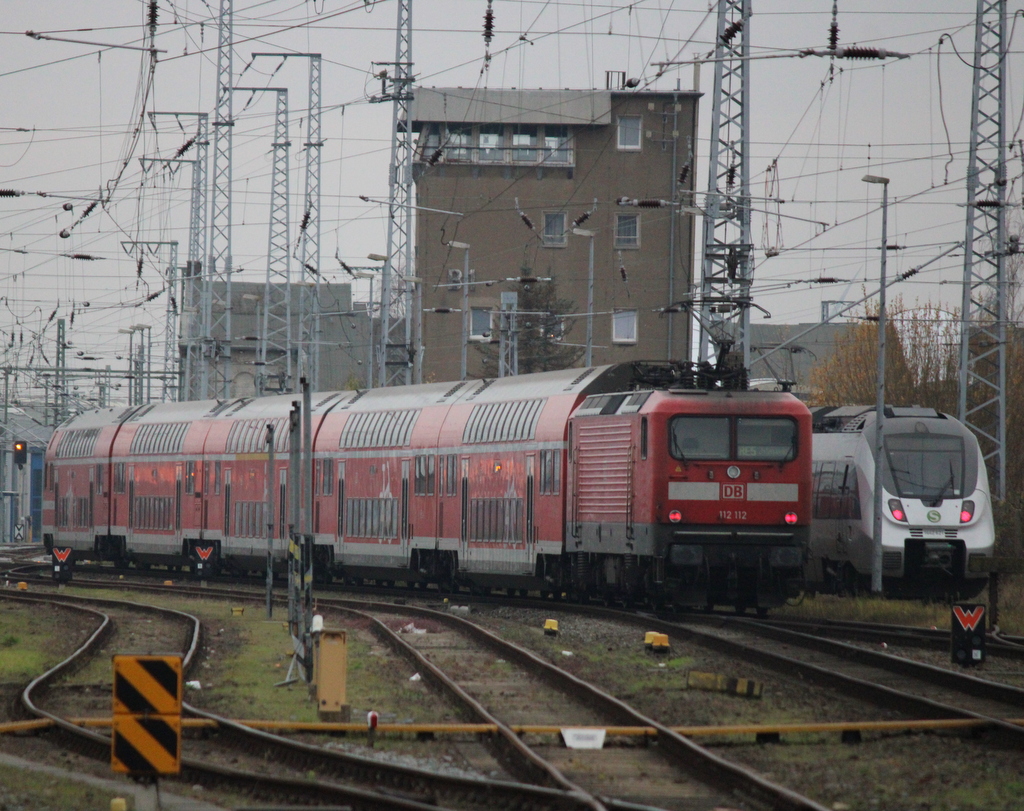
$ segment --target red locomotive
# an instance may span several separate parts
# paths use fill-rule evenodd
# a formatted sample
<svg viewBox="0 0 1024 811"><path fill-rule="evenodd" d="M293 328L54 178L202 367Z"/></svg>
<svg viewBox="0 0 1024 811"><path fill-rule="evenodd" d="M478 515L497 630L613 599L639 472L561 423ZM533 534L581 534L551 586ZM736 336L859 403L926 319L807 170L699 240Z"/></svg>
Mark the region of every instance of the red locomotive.
<svg viewBox="0 0 1024 811"><path fill-rule="evenodd" d="M631 364L504 378L314 395L311 411L314 466L311 525L317 571L338 578L481 590L496 588L681 606L729 605L768 609L799 589L809 533L811 467L809 411L791 394L732 391L680 364ZM46 455L43 535L48 548L72 549L72 558L246 572L266 567L269 512L275 557L283 563L289 535L288 417L293 395L254 399L176 403L96 410L70 419L56 430ZM271 470L266 445L267 425L274 425L275 461Z"/></svg>

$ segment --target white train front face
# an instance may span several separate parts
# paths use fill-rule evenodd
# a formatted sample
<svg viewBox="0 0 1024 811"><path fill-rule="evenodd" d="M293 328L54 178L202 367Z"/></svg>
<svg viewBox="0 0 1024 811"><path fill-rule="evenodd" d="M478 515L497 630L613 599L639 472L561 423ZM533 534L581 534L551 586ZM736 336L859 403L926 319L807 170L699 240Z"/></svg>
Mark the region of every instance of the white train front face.
<svg viewBox="0 0 1024 811"><path fill-rule="evenodd" d="M883 425L883 449L881 469L882 507L882 570L884 590L891 596L922 597L975 596L987 583L987 574L970 572L969 562L973 556L992 556L994 544L994 526L986 469L975 437L959 421L928 408L888 408ZM865 588L869 584L874 560L875 411L867 407L846 407L837 409L816 409L814 438L815 484L814 522L808 579L826 590Z"/></svg>
<svg viewBox="0 0 1024 811"><path fill-rule="evenodd" d="M971 555L991 555L993 551L994 529L987 475L976 440L962 424L950 418L892 417L883 422L884 457L882 466L883 508L883 577L912 576L925 582L944 575L972 580L967 564ZM874 416L865 423L864 439L874 438ZM983 583L985 575L978 575L975 579Z"/></svg>

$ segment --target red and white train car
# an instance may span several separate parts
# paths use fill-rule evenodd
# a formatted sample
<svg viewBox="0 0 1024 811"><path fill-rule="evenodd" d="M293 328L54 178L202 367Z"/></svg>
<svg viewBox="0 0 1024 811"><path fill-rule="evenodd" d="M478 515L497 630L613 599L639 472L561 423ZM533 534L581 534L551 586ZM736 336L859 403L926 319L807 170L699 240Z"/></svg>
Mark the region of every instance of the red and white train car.
<svg viewBox="0 0 1024 811"><path fill-rule="evenodd" d="M544 591L696 604L777 605L793 588L805 549L810 497L809 412L790 395L653 388L640 366L621 365L507 378L314 395L311 412L313 460L310 527L317 571L346 579ZM288 417L294 395L97 410L71 419L57 429L47 452L44 533L47 546L72 551L74 558L250 571L266 566L269 516L272 554L283 563L289 530ZM267 450L268 425L274 428L276 462L271 470Z"/></svg>

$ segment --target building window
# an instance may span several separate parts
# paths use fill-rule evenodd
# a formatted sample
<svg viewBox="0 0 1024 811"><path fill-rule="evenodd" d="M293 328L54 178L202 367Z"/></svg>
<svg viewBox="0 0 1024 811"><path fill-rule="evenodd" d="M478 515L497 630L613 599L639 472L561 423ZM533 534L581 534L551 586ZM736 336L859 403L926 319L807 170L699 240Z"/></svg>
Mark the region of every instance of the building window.
<svg viewBox="0 0 1024 811"><path fill-rule="evenodd" d="M548 247L565 247L567 244L567 212L544 212L544 217L543 244Z"/></svg>
<svg viewBox="0 0 1024 811"><path fill-rule="evenodd" d="M533 125L514 125L512 135L512 159L516 162L532 163L537 161L538 127Z"/></svg>
<svg viewBox="0 0 1024 811"><path fill-rule="evenodd" d="M468 162L470 159L470 149L472 145L472 129L467 127L463 129L450 129L448 132L447 143L445 149L445 156L448 161Z"/></svg>
<svg viewBox="0 0 1024 811"><path fill-rule="evenodd" d="M473 307L471 311L470 339L478 341L487 341L491 339L492 331L492 310L488 308Z"/></svg>
<svg viewBox="0 0 1024 811"><path fill-rule="evenodd" d="M617 137L617 145L619 150L628 150L639 151L641 147L642 118L639 116L621 116L618 118Z"/></svg>
<svg viewBox="0 0 1024 811"><path fill-rule="evenodd" d="M567 126L561 125L546 125L544 129L544 139L545 161L549 163L559 163L566 164L570 162L570 151L569 130Z"/></svg>
<svg viewBox="0 0 1024 811"><path fill-rule="evenodd" d="M618 213L616 217L614 243L614 247L618 249L640 247L640 215L636 213Z"/></svg>
<svg viewBox="0 0 1024 811"><path fill-rule="evenodd" d="M479 149L478 153L480 162L501 162L504 158L503 125L480 125L479 130Z"/></svg>
<svg viewBox="0 0 1024 811"><path fill-rule="evenodd" d="M635 344L637 341L637 310L617 310L613 312L612 321L612 339L613 343L622 344Z"/></svg>

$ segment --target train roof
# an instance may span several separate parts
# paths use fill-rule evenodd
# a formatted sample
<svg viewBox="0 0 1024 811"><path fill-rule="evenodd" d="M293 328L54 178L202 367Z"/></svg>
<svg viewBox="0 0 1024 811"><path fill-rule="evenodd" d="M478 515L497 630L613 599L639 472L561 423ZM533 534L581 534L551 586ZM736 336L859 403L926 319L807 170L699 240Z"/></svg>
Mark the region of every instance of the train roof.
<svg viewBox="0 0 1024 811"><path fill-rule="evenodd" d="M817 433L860 433L868 424L873 426L876 406L854 405L852 406L820 406L811 408L813 431ZM886 419L908 419L913 418L933 420L953 420L950 416L931 408L916 406L909 407L885 406L884 413Z"/></svg>

